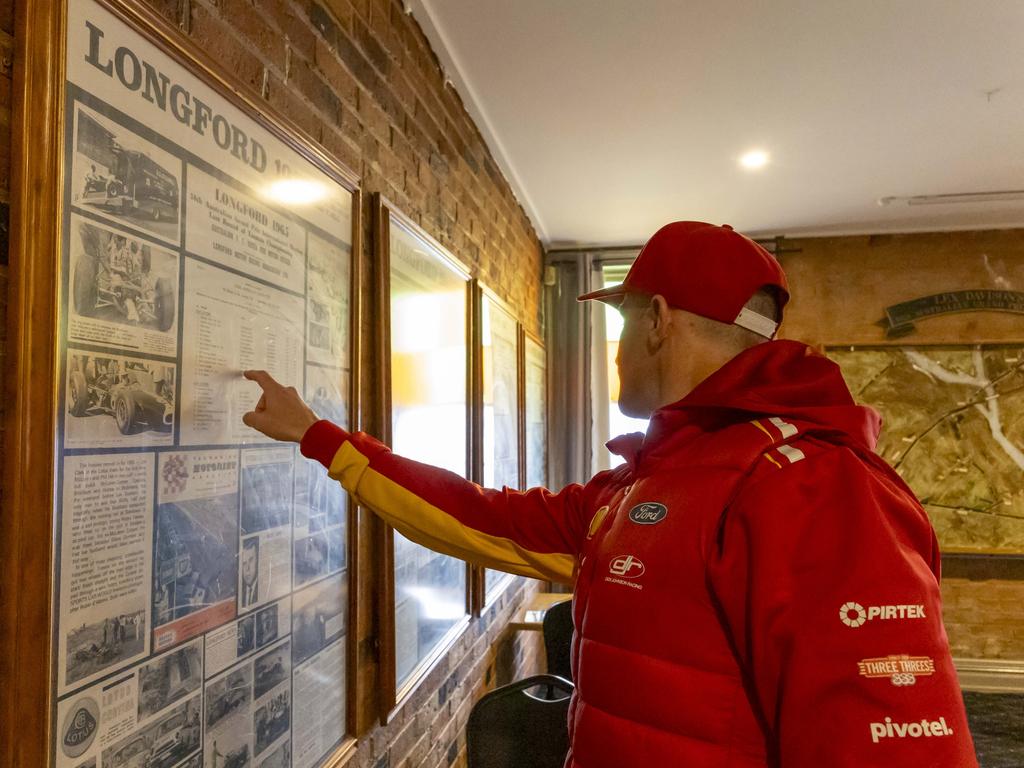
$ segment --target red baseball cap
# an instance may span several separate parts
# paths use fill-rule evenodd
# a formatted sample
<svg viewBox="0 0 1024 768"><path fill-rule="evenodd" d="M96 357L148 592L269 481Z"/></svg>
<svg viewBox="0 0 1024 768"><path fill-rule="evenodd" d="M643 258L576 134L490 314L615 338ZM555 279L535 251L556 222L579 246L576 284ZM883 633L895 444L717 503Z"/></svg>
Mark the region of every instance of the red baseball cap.
<svg viewBox="0 0 1024 768"><path fill-rule="evenodd" d="M780 308L788 301L789 295L785 275L780 265L770 253L752 240L736 232L728 225L719 226L703 222L681 221L665 225L652 236L639 253L622 284L582 295L577 301L596 299L618 306L627 293L661 294L670 306L725 323L739 325L769 338L773 337L778 325L773 318L768 318L743 307L760 288L770 286L776 290Z"/></svg>

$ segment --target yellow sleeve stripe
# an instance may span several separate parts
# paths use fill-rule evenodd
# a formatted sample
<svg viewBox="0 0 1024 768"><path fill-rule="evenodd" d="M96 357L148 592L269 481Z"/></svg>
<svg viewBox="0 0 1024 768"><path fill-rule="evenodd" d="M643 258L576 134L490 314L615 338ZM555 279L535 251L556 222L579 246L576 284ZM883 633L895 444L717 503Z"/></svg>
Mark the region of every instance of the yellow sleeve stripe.
<svg viewBox="0 0 1024 768"><path fill-rule="evenodd" d="M778 468L781 469L782 465L768 453L764 453L763 456Z"/></svg>
<svg viewBox="0 0 1024 768"><path fill-rule="evenodd" d="M774 443L776 439L758 420L752 420L750 423L757 427L760 430Z"/></svg>
<svg viewBox="0 0 1024 768"><path fill-rule="evenodd" d="M359 503L369 508L397 531L411 540L436 551L487 567L524 576L572 584L576 562L574 557L568 554L536 553L521 547L509 539L485 534L463 525L454 517L427 502L389 478L369 467L369 461L347 440L333 459L329 474L351 492Z"/></svg>

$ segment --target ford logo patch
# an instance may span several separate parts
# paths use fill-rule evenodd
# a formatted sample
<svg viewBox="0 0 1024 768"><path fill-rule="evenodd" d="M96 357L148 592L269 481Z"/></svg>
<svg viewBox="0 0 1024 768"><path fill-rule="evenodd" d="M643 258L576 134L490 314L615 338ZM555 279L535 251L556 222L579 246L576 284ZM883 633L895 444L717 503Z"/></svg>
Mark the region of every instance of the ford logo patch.
<svg viewBox="0 0 1024 768"><path fill-rule="evenodd" d="M635 523L645 525L652 525L661 522L667 515L667 508L664 504L653 502L647 502L636 505L632 508L629 514L630 520Z"/></svg>

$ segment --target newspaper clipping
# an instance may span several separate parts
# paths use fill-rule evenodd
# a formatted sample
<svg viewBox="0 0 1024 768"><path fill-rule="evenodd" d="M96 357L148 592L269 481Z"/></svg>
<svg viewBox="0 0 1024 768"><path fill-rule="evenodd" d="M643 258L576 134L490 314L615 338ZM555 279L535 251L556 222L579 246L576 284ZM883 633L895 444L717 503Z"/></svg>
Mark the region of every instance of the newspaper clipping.
<svg viewBox="0 0 1024 768"><path fill-rule="evenodd" d="M342 488L291 446L271 442L243 425L240 417L257 403L259 388L240 375L247 368L263 369L304 394L323 417L349 425L352 192L200 78L196 67L178 60L96 2L85 0L68 5L66 161L61 321L55 600L51 766L58 768L312 768L327 763L346 736L348 507Z"/></svg>

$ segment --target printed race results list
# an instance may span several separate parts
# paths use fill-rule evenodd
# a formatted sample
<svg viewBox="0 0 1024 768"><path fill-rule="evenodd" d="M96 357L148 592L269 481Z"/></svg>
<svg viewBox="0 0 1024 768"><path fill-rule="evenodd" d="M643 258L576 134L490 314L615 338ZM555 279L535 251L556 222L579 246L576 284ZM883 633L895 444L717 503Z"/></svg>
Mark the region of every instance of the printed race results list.
<svg viewBox="0 0 1024 768"><path fill-rule="evenodd" d="M60 768L284 768L320 766L344 738L346 729L347 501L342 489L289 445L274 443L243 425L240 417L255 406L260 390L240 373L256 367L299 389L319 414L347 426L348 419L352 193L99 5L87 1L69 4L62 366L56 509L58 536L52 764ZM305 184L303 205L276 189L292 190Z"/></svg>

